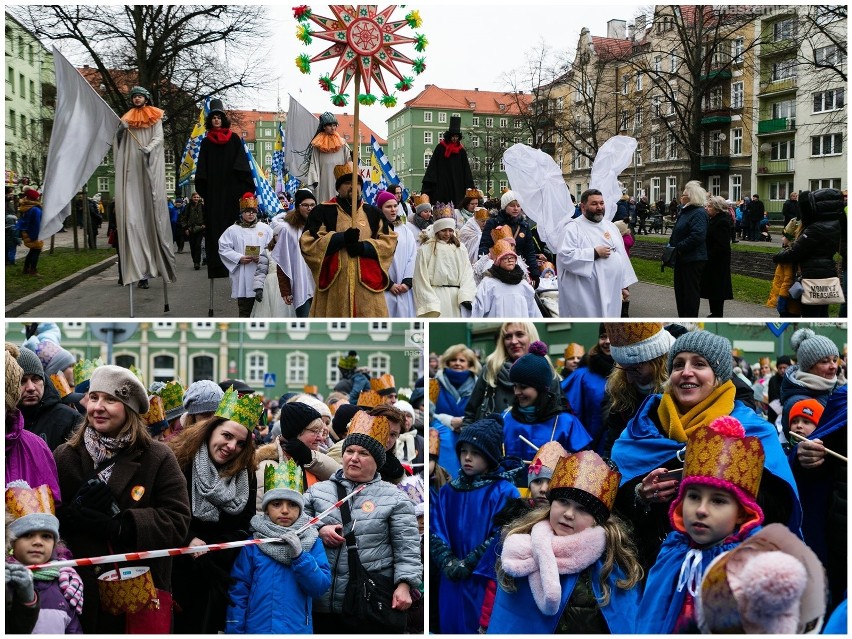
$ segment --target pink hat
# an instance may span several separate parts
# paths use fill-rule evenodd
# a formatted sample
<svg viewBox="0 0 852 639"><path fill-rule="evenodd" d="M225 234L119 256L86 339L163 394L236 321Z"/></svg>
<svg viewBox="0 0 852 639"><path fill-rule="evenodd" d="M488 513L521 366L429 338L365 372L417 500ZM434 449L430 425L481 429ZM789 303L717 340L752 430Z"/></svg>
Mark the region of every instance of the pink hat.
<svg viewBox="0 0 852 639"><path fill-rule="evenodd" d="M382 191L377 194L375 201L375 206L380 208L387 202L391 200L396 200L395 195L387 191Z"/></svg>

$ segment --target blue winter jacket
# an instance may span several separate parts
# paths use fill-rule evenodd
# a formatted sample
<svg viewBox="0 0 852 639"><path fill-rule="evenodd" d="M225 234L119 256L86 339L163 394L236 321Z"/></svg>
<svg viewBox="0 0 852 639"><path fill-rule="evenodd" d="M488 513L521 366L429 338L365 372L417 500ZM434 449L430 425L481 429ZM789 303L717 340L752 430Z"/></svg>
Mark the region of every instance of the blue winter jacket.
<svg viewBox="0 0 852 639"><path fill-rule="evenodd" d="M677 264L704 261L708 260L706 240L709 223L709 217L705 208L694 205L687 205L680 212L668 243L677 249Z"/></svg>
<svg viewBox="0 0 852 639"><path fill-rule="evenodd" d="M796 376L800 369L798 365L792 365L786 370L782 381L780 393L780 400L783 406L782 413L782 424L785 435L789 434L789 413L794 404L801 400L810 399L815 399L825 406L833 391L816 390L810 388L802 383ZM837 383L834 388L837 389Z"/></svg>
<svg viewBox="0 0 852 639"><path fill-rule="evenodd" d="M606 441L603 418L606 382L606 378L592 371L587 366L576 370L562 382L561 387L570 407L585 428L592 440L590 448L599 454L603 454Z"/></svg>

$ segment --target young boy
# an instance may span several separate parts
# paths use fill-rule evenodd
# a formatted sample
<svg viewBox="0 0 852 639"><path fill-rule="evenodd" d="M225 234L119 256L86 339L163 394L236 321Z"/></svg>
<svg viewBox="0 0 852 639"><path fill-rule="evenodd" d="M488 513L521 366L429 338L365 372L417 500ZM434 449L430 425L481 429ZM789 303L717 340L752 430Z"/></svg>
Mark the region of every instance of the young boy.
<svg viewBox="0 0 852 639"><path fill-rule="evenodd" d="M805 399L797 402L791 407L789 415L790 432L799 434L804 437L808 437L817 427L824 411L824 407L820 402L815 399Z"/></svg>
<svg viewBox="0 0 852 639"><path fill-rule="evenodd" d="M439 490L437 498L430 505L430 558L440 570L440 584L437 605L441 612L440 631L446 634L475 634L479 627L479 618L486 590L491 579L486 575L494 573L494 566L482 566L483 557L499 535L499 528L493 522L494 517L510 499L519 498L519 493L509 475L498 471L502 460L502 423L488 418L473 423L462 431L456 444L461 470L458 476Z"/></svg>
<svg viewBox="0 0 852 639"><path fill-rule="evenodd" d="M296 534L310 519L304 512L302 491L304 482L302 470L292 459L266 468L264 480L265 492L261 506L263 514L253 516L251 523L255 538L279 538L280 541L244 547L233 565L231 575L235 582L230 589L229 596L232 603L228 608L226 622L226 634L312 634L312 599L321 597L331 586L331 573L324 548L315 527L310 526Z"/></svg>
<svg viewBox="0 0 852 639"><path fill-rule="evenodd" d="M766 455L758 437L745 436L742 424L734 417L720 417L705 427L699 427L688 436L683 473L678 494L668 513L673 530L667 536L649 573L639 611L637 634L662 634L695 632L695 598L703 573L717 556L735 547L760 529L764 514L756 500Z"/></svg>

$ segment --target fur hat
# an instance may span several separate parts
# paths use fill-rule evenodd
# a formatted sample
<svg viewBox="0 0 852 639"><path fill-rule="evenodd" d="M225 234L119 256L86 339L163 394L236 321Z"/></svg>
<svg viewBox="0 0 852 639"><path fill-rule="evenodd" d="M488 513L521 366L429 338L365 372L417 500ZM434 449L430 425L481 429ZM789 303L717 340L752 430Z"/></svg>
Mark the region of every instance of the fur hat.
<svg viewBox="0 0 852 639"><path fill-rule="evenodd" d="M375 200L375 206L380 209L385 203L392 200L396 201L395 195L388 191L381 191L376 195Z"/></svg>
<svg viewBox="0 0 852 639"><path fill-rule="evenodd" d="M383 416L371 416L362 411L355 414L350 422L348 432L342 447L342 454L350 445L357 445L366 449L376 461L377 469L382 468L386 461L386 448L390 433L389 421Z"/></svg>
<svg viewBox="0 0 852 639"><path fill-rule="evenodd" d="M809 372L817 362L826 357L839 357L839 351L837 346L827 337L815 334L810 328L803 328L796 331L791 338L791 344L796 352L798 368L804 372Z"/></svg>
<svg viewBox="0 0 852 639"><path fill-rule="evenodd" d="M668 372L671 374L674 359L679 353L686 352L696 353L705 358L719 381L724 382L730 380L733 374L733 358L731 354L732 345L727 338L702 330L697 330L684 333L676 339L669 352L668 363Z"/></svg>
<svg viewBox="0 0 852 639"><path fill-rule="evenodd" d="M611 356L616 363L622 366L627 366L651 361L657 358L668 354L675 341L674 337L664 329L662 323L642 322L628 322L624 323L607 323L606 328L611 344Z"/></svg>
<svg viewBox="0 0 852 639"><path fill-rule="evenodd" d="M292 458L275 464L268 464L264 470L264 492L260 510L265 511L270 502L281 499L285 499L294 503L298 506L301 514L304 509L304 500L302 494L304 490L304 475L302 469Z"/></svg>
<svg viewBox="0 0 852 639"><path fill-rule="evenodd" d="M794 403L790 410L788 418L788 423L792 423L793 420L798 417L804 417L816 425L818 425L824 411L824 407L817 399L809 398Z"/></svg>
<svg viewBox="0 0 852 639"><path fill-rule="evenodd" d="M500 201L501 209L505 210L508 205L513 201L517 201L517 196L514 191L508 190L502 194Z"/></svg>
<svg viewBox="0 0 852 639"><path fill-rule="evenodd" d="M214 382L210 380L200 380L191 384L186 390L183 395L183 405L187 412L191 415L202 413L211 413L215 412L221 400L224 395L224 391Z"/></svg>
<svg viewBox="0 0 852 639"><path fill-rule="evenodd" d="M146 389L135 375L128 369L113 365L104 365L95 370L90 381L90 387L89 392L103 392L115 397L132 410L141 415L147 413L149 409L149 401Z"/></svg>
<svg viewBox="0 0 852 639"><path fill-rule="evenodd" d="M17 346L6 341L5 346L5 365L4 369L5 391L5 399L7 411L15 408L20 400L21 394L21 379L24 374L22 368L16 359L19 354L19 350Z"/></svg>
<svg viewBox="0 0 852 639"><path fill-rule="evenodd" d="M316 409L302 402L289 402L280 407L280 422L281 434L288 439L295 438L306 428L312 423L317 420L321 420L321 415Z"/></svg>
<svg viewBox="0 0 852 639"><path fill-rule="evenodd" d="M36 375L44 379L46 377L42 363L34 351L26 347L21 347L17 358L17 362L23 371L22 375Z"/></svg>
<svg viewBox="0 0 852 639"><path fill-rule="evenodd" d="M551 479L558 460L562 457L570 455L558 441L551 441L542 445L537 451L528 469L528 486L533 480L544 479Z"/></svg>
<svg viewBox="0 0 852 639"><path fill-rule="evenodd" d="M496 468L503 457L502 449L503 439L503 428L501 423L494 419L486 418L471 424L462 430L455 447L457 456L459 457L462 443L467 443L475 447L487 459L490 469Z"/></svg>
<svg viewBox="0 0 852 639"><path fill-rule="evenodd" d="M614 503L621 476L613 462L602 458L594 451L579 451L566 457L560 457L556 463L548 492L548 498L551 502L561 498L571 499L583 505L593 517L599 526L608 520Z"/></svg>
<svg viewBox="0 0 852 639"><path fill-rule="evenodd" d="M550 389L554 376L552 367L547 357L547 345L537 339L531 344L527 353L514 362L509 371L509 379L514 383L532 387L541 392Z"/></svg>

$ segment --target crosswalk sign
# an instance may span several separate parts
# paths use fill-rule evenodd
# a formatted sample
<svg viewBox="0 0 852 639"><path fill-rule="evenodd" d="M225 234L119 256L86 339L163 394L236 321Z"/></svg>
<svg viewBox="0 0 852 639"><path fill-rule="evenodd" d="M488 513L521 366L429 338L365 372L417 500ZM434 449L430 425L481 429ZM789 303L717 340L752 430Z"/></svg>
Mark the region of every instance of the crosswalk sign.
<svg viewBox="0 0 852 639"><path fill-rule="evenodd" d="M264 373L264 388L272 388L276 386L276 373Z"/></svg>

